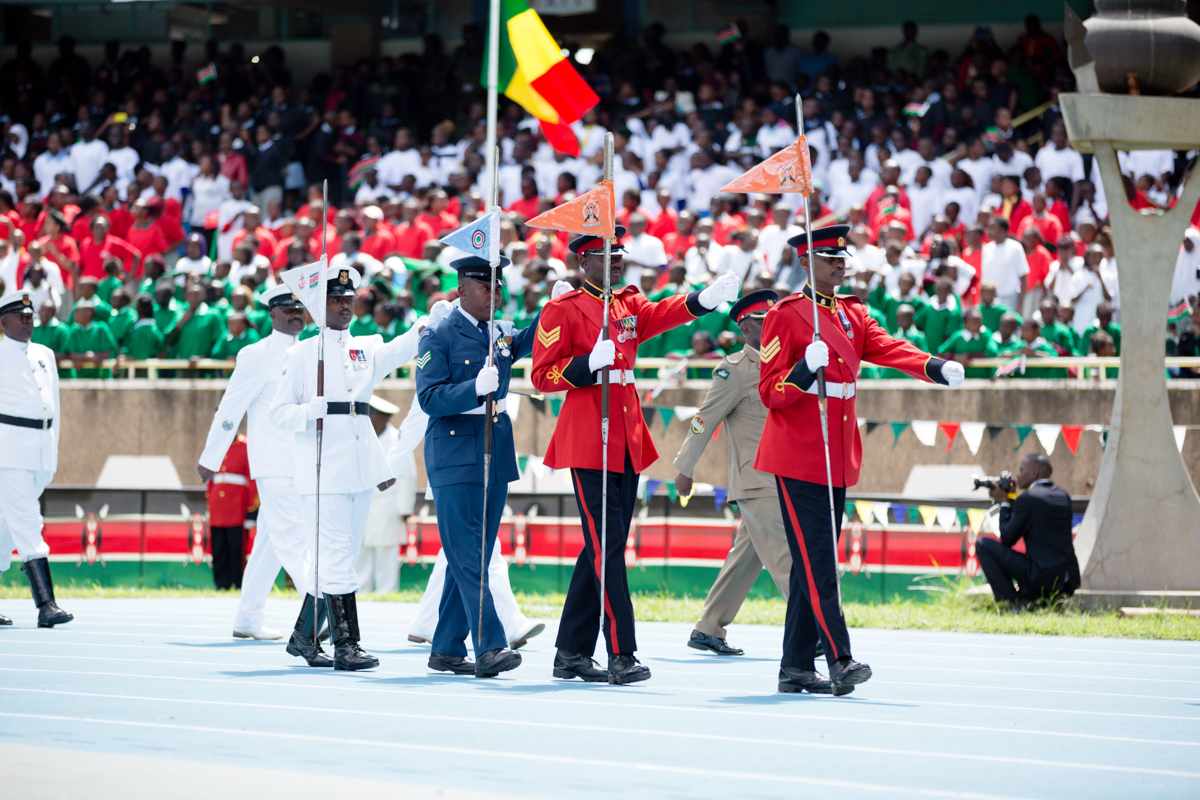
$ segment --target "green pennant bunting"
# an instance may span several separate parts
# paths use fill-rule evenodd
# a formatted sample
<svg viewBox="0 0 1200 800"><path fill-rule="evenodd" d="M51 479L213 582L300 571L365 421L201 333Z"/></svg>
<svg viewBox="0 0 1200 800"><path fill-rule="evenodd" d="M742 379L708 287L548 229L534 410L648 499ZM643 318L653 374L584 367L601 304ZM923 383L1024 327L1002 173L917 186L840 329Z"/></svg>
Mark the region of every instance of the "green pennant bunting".
<svg viewBox="0 0 1200 800"><path fill-rule="evenodd" d="M910 423L906 421L891 421L890 426L894 435L893 446L893 450L894 450L899 437L902 433L909 425Z"/></svg>
<svg viewBox="0 0 1200 800"><path fill-rule="evenodd" d="M1013 453L1019 450L1026 438L1033 429L1033 425L1015 425L1019 440L1017 446L1013 449Z"/></svg>
<svg viewBox="0 0 1200 800"><path fill-rule="evenodd" d="M666 484L667 486L668 494L670 502L674 503L677 499L677 491L673 481L671 481Z"/></svg>
<svg viewBox="0 0 1200 800"><path fill-rule="evenodd" d="M524 475L528 463L529 457L528 455L518 455L518 462L519 474Z"/></svg>
<svg viewBox="0 0 1200 800"><path fill-rule="evenodd" d="M674 408L658 407L659 414L662 419L664 429L668 427L672 418L675 416Z"/></svg>
<svg viewBox="0 0 1200 800"><path fill-rule="evenodd" d="M961 527L965 530L969 523L969 519L967 510L963 508L959 508L957 511L957 517Z"/></svg>
<svg viewBox="0 0 1200 800"><path fill-rule="evenodd" d="M915 523L922 522L920 511L919 507L914 506L909 509L909 523Z"/></svg>
<svg viewBox="0 0 1200 800"><path fill-rule="evenodd" d="M549 400L552 413L556 418L558 416L564 402L562 398L552 398L549 398Z"/></svg>

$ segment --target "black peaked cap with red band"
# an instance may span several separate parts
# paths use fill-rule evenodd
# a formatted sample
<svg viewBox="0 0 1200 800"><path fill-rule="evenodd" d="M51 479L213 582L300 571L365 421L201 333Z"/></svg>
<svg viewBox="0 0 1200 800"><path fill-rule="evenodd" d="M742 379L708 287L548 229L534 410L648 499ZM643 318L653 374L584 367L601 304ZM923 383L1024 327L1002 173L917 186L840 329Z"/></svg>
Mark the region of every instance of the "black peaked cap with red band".
<svg viewBox="0 0 1200 800"><path fill-rule="evenodd" d="M603 248L605 239L599 236L589 235L583 235L571 241L567 247L578 256L582 256L591 251ZM612 239L612 252L617 253L625 252L621 241L627 232L625 226L618 224L615 227L615 233Z"/></svg>
<svg viewBox="0 0 1200 800"><path fill-rule="evenodd" d="M774 290L764 289L749 293L740 298L730 310L729 315L736 324L748 317L759 318L764 317L769 310L778 302L778 295Z"/></svg>
<svg viewBox="0 0 1200 800"><path fill-rule="evenodd" d="M850 225L835 225L817 229L812 232L812 245L814 252L818 255L826 257L848 257L852 255L846 248L850 229ZM788 239L788 244L795 248L797 255L807 255L809 251L809 236L806 232Z"/></svg>

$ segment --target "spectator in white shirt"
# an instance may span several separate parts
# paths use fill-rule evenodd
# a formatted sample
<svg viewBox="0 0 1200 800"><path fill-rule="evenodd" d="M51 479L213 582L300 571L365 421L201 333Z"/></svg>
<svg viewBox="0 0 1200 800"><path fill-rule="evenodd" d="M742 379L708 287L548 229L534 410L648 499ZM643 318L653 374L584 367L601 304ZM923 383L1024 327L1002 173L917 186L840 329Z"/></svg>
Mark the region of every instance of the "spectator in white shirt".
<svg viewBox="0 0 1200 800"><path fill-rule="evenodd" d="M666 267L667 259L661 240L645 232L649 222L643 214L635 212L629 216L629 235L624 242L625 251L624 262L626 266L625 280L629 285L640 286L642 274L645 270L653 270L656 274Z"/></svg>
<svg viewBox="0 0 1200 800"><path fill-rule="evenodd" d="M123 124L110 126L106 134L106 141L110 149L107 158L107 163L113 164L117 172L116 184L119 194L123 200L126 196L126 190L130 183L135 182L137 166L141 161L141 157L137 150L128 145L128 128Z"/></svg>
<svg viewBox="0 0 1200 800"><path fill-rule="evenodd" d="M81 141L71 147L70 155L73 161L77 192L80 195L96 193L101 168L108 160L109 148L105 143L96 139L94 125L89 121L85 121L80 128Z"/></svg>
<svg viewBox="0 0 1200 800"><path fill-rule="evenodd" d="M794 86L795 77L800 70L800 65L803 57L800 51L790 40L790 28L786 25L778 25L775 30L772 44L763 50L763 69L770 81L784 83L790 87Z"/></svg>
<svg viewBox="0 0 1200 800"><path fill-rule="evenodd" d="M1060 305L1072 302L1074 297L1073 288L1074 275L1083 269L1083 258L1076 255L1076 247L1073 238L1069 235L1063 235L1056 244L1057 259L1050 264L1048 274L1045 280L1046 291L1052 294L1057 298Z"/></svg>
<svg viewBox="0 0 1200 800"><path fill-rule="evenodd" d="M598 113L594 106L586 112L581 119L571 124L571 128L579 141L580 153L583 158L591 158L598 150L602 150L607 130L602 126L598 124Z"/></svg>
<svg viewBox="0 0 1200 800"><path fill-rule="evenodd" d="M933 217L944 210L946 201L941 190L931 183L932 172L927 166L923 165L916 170L913 183L908 186L906 191L909 198L912 228L917 237L918 241L922 240L932 223Z"/></svg>
<svg viewBox="0 0 1200 800"><path fill-rule="evenodd" d="M411 130L407 128L400 128L395 135L395 149L381 158L376 165L380 179L383 183L395 192L399 192L405 175L414 175L421 162L419 151L413 147L413 138Z"/></svg>
<svg viewBox="0 0 1200 800"><path fill-rule="evenodd" d="M329 262L330 267L337 267L345 265L361 265L359 271L365 280L369 280L382 271L382 264L370 255L361 252L361 236L356 232L347 232L342 236L340 253L333 255Z"/></svg>
<svg viewBox="0 0 1200 800"><path fill-rule="evenodd" d="M718 193L722 187L740 175L739 171L722 166L716 162L715 155L712 150L702 150L692 155L692 168L688 175L687 183L688 189L687 207L698 215L707 216L710 210L711 198Z"/></svg>
<svg viewBox="0 0 1200 800"><path fill-rule="evenodd" d="M996 164L991 158L987 157L985 144L981 137L973 137L967 145L967 157L958 161L956 166L970 176L979 201L989 189L992 176L996 174Z"/></svg>
<svg viewBox="0 0 1200 800"><path fill-rule="evenodd" d="M1020 301L1026 290L1026 279L1029 269L1024 249L1020 242L1009 237L1009 222L1001 217L993 217L988 226L988 235L991 240L983 247L981 257L981 280L991 282L996 286L997 296L1000 302L1012 308L1019 308Z"/></svg>
<svg viewBox="0 0 1200 800"><path fill-rule="evenodd" d="M363 180L356 191L354 201L357 206L369 205L384 200L388 200L395 196L394 192L379 180L378 171L374 169L368 169L363 174Z"/></svg>
<svg viewBox="0 0 1200 800"><path fill-rule="evenodd" d="M878 174L866 168L862 154L854 150L847 158L847 179L834 185L830 193L829 207L836 213L843 213L852 206L865 203L878 184Z"/></svg>
<svg viewBox="0 0 1200 800"><path fill-rule="evenodd" d="M779 150L785 148L796 141L796 135L792 127L784 120L780 118L773 107L768 106L761 111L759 115L761 126L757 132L755 141L758 156L764 159L769 157Z"/></svg>
<svg viewBox="0 0 1200 800"><path fill-rule="evenodd" d="M1038 167L1043 177L1065 177L1075 182L1085 179L1082 155L1071 148L1067 139L1065 124L1060 120L1051 126L1050 143L1039 150L1033 164Z"/></svg>
<svg viewBox="0 0 1200 800"><path fill-rule="evenodd" d="M1098 307L1104 302L1111 302L1111 296L1100 274L1100 264L1104 257L1103 249L1098 245L1090 245L1085 254L1083 268L1074 275L1072 281L1072 301L1075 311L1072 325L1077 333L1082 334L1095 320Z"/></svg>
<svg viewBox="0 0 1200 800"><path fill-rule="evenodd" d="M931 184L944 190L951 189L951 182L950 178L953 168L949 162L937 156L937 146L931 137L922 137L918 142L917 152L920 160L914 160L911 169L902 179L905 184L912 183L915 176L916 168L923 165L929 167L932 173Z"/></svg>
<svg viewBox="0 0 1200 800"><path fill-rule="evenodd" d="M993 158L997 175L1022 175L1025 169L1033 165L1033 158L1026 153L1016 149L1006 141L1002 141L997 144L995 154Z"/></svg>
<svg viewBox="0 0 1200 800"><path fill-rule="evenodd" d="M219 173L215 159L211 156L206 155L201 157L199 164L199 173L192 183L192 190L189 197L190 212L188 218L193 229L209 228L208 215L213 212L217 212L223 202L231 197L229 178Z"/></svg>
<svg viewBox="0 0 1200 800"><path fill-rule="evenodd" d="M73 160L69 153L62 148L61 135L56 132L50 132L46 140L47 150L37 157L34 161L33 167L34 175L40 185L40 198L44 201L53 187L57 182L56 177L63 174L73 176L75 170Z"/></svg>
<svg viewBox="0 0 1200 800"><path fill-rule="evenodd" d="M787 223L792 213L791 206L784 202L777 202L772 208L772 222L764 227L758 237L758 250L762 253L768 274L775 276L779 275L780 262L788 250L787 240L801 232L801 227Z"/></svg>
<svg viewBox="0 0 1200 800"><path fill-rule="evenodd" d="M943 191L940 200L942 206L938 209L939 213L943 211L946 204L953 202L958 203L961 217L967 220L976 220L980 206L979 195L976 189L968 184L969 175L964 170L954 169L951 175L951 186Z"/></svg>
<svg viewBox="0 0 1200 800"><path fill-rule="evenodd" d="M164 199L173 199L182 203L185 191L189 191L193 181L200 171L198 167L182 158L179 154L173 141L162 142L161 150L163 161L158 173L167 179L168 183Z"/></svg>
<svg viewBox="0 0 1200 800"><path fill-rule="evenodd" d="M757 244L757 233L750 227L732 234L733 243L724 248L715 272L717 276L731 271L738 276L740 284L744 286L748 281L753 281L766 270L765 260L762 254L756 250Z"/></svg>
<svg viewBox="0 0 1200 800"><path fill-rule="evenodd" d="M232 256L233 237L244 228L244 213L254 205L245 199L245 189L239 180L230 180L229 185L230 197L220 203L218 210L218 245L217 256L218 260L229 260Z"/></svg>
<svg viewBox="0 0 1200 800"><path fill-rule="evenodd" d="M692 283L708 283L715 274L724 251L723 247L711 241L711 227L696 234L696 243L685 253L684 260L687 271L687 280Z"/></svg>

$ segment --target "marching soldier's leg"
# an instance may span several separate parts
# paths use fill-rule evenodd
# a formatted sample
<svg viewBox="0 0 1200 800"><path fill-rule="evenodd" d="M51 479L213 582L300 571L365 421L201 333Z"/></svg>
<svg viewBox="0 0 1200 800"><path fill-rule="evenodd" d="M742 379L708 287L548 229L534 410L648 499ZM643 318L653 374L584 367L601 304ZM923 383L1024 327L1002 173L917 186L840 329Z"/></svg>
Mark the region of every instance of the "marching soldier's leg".
<svg viewBox="0 0 1200 800"><path fill-rule="evenodd" d="M789 598L791 569L793 561L784 524L778 497L744 499L738 503L747 534L762 565L766 568L784 599Z"/></svg>
<svg viewBox="0 0 1200 800"><path fill-rule="evenodd" d="M568 679L578 677L589 682L607 682L610 674L592 659L599 632L599 591L597 550L587 532L588 506L582 486L595 484L595 506L599 508L599 470L572 469L571 473L577 502L584 527L584 547L578 557L573 569L563 609L556 643L557 649L553 673L555 677Z"/></svg>
<svg viewBox="0 0 1200 800"><path fill-rule="evenodd" d="M439 551L418 608L416 616L409 629L408 641L419 643L431 643L439 617L439 608L441 601L446 573L446 557L444 547Z"/></svg>
<svg viewBox="0 0 1200 800"><path fill-rule="evenodd" d="M264 478L257 481L259 493L264 499L258 520L259 534L266 533L272 549L297 588L304 585L305 576L312 568L312 555L305 525L305 505L303 499L295 490L294 481L290 478Z"/></svg>
<svg viewBox="0 0 1200 800"><path fill-rule="evenodd" d="M327 597L320 595L314 613L314 597L317 593L313 566L310 560L308 568L301 576L292 575L298 591L305 592L299 613L286 649L287 654L304 658L308 665L314 667L333 667L333 661L324 651L318 639L314 638L313 614L320 618L326 617L328 613ZM303 494L300 498L304 512L301 517L305 546L308 552L315 554L316 528L315 496ZM324 516L326 502L333 496L327 496L322 499L322 511ZM326 556L326 547L322 541L322 556ZM323 535L326 528L322 525Z"/></svg>
<svg viewBox="0 0 1200 800"><path fill-rule="evenodd" d="M41 471L10 469L0 469L0 516L4 521L16 550L24 563L22 567L26 574L38 612L38 627L49 627L70 622L74 616L58 608L56 603L48 559L49 549L42 537L43 521L38 500L51 477L50 473Z"/></svg>
<svg viewBox="0 0 1200 800"><path fill-rule="evenodd" d="M240 639L274 640L282 638L282 633L265 627L265 603L282 565L273 548L269 530L260 524L242 580L242 593L235 619L232 637Z"/></svg>
<svg viewBox="0 0 1200 800"><path fill-rule="evenodd" d="M727 627L733 620L762 570L762 565L749 536L746 518L744 513L732 546L706 598L700 619L690 637L688 646L694 649L711 651L720 655L742 655L745 651L730 646L725 640Z"/></svg>
<svg viewBox="0 0 1200 800"><path fill-rule="evenodd" d="M0 574L7 570L11 564L11 554L15 548L12 538L7 526L2 510L0 510ZM13 625L12 620L6 616L0 614L0 626Z"/></svg>
<svg viewBox="0 0 1200 800"><path fill-rule="evenodd" d="M357 581L354 567L374 488L352 494L331 494L321 498L321 588L328 602L331 627L331 637L335 645L334 670L354 671L373 668L379 665L379 660L361 649L359 624L356 601Z"/></svg>
<svg viewBox="0 0 1200 800"><path fill-rule="evenodd" d="M787 511L789 504L784 498L783 479L777 478L780 491L779 501L793 561L789 576L789 589L784 629L783 654L778 681L778 692L808 692L826 694L833 693L831 681L815 671L816 644L819 634L810 598L801 543Z"/></svg>
<svg viewBox="0 0 1200 800"><path fill-rule="evenodd" d="M484 601L484 617L482 622L478 622L478 610L469 618L477 624L472 632L475 639L476 665L476 677L495 677L501 672L512 670L522 663L521 655L508 647L508 637L497 613L490 585L485 584L483 593ZM494 480L488 494L485 564L490 563L497 547L497 533L503 514L508 492L507 484ZM471 571L478 581L487 577L479 573L480 561L475 561L476 567ZM479 582L473 583L475 598L479 597ZM474 535L473 540L478 548L481 539ZM474 608L478 609L478 599Z"/></svg>

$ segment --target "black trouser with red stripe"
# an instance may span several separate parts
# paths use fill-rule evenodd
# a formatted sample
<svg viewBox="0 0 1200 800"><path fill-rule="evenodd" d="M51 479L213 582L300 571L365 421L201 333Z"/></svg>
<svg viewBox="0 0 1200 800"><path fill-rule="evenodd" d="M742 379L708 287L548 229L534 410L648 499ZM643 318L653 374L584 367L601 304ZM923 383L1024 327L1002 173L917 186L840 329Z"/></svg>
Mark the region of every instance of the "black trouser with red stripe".
<svg viewBox="0 0 1200 800"><path fill-rule="evenodd" d="M559 649L592 657L595 651L600 620L600 535L602 500L602 470L571 469L572 479L583 525L584 547L576 562L564 605L556 644ZM635 506L639 477L626 453L623 472L607 472L608 501L605 579L605 608L604 631L608 653L632 654L636 649L633 609L628 586L624 553Z"/></svg>
<svg viewBox="0 0 1200 800"><path fill-rule="evenodd" d="M782 666L813 671L818 634L822 639L828 664L851 655L848 631L839 601L836 548L830 525L829 494L826 485L777 476L783 518L793 559L784 634ZM833 487L837 529L840 533L846 489Z"/></svg>

